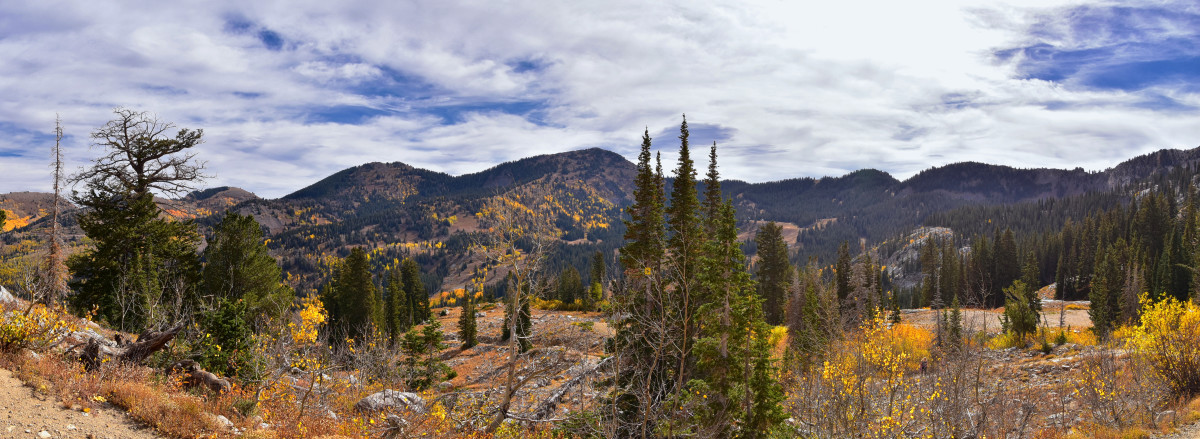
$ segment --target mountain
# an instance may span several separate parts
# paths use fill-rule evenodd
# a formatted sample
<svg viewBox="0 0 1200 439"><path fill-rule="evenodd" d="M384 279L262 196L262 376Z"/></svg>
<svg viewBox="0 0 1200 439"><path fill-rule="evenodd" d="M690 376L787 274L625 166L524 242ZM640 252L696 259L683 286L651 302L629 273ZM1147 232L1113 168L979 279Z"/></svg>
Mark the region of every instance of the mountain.
<svg viewBox="0 0 1200 439"><path fill-rule="evenodd" d="M269 245L289 274L290 283L302 289L315 289L328 273L334 256L344 256L354 245L370 248L379 270L405 257L415 257L427 269L426 283L431 289L462 286L479 263L467 251L479 230L474 215L485 200L519 187L533 186L558 198L594 200L586 208L602 212L609 227L588 232L566 215L556 219L563 238L551 259L552 269L575 265L583 273L593 253L600 250L612 261L624 234L620 209L631 203L636 166L616 153L596 148L531 157L501 164L477 173L455 176L398 163L370 163L345 169L279 199L261 199L242 189L225 187L196 191L178 200L160 200L165 209L180 218L195 218L207 233L227 208L256 217L267 230ZM745 238L752 238L754 229L765 220L786 223L797 262L813 255L828 261L842 242L873 244L910 234L917 227L927 225L953 227L954 211L1107 194L1104 203L1114 203L1128 196L1128 189L1174 171L1196 169L1200 164L1200 149L1160 151L1137 157L1101 172L1037 168L1025 169L969 162L930 168L902 182L882 170L864 169L838 177L798 178L764 183L722 181L723 193L734 200ZM50 197L44 194L23 193L0 196L0 208L14 210L15 217L35 228ZM29 226L4 235L9 244Z"/></svg>

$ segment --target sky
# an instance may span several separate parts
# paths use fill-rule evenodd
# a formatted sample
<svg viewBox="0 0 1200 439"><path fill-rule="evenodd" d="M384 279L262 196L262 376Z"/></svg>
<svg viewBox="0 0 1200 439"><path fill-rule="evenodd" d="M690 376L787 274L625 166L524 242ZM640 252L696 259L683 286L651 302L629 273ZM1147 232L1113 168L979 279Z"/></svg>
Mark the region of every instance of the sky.
<svg viewBox="0 0 1200 439"><path fill-rule="evenodd" d="M635 159L643 130L648 130L667 161L675 160L681 116L686 113L694 148L717 143L723 177L754 182L839 175L870 167L904 178L934 166L969 160L1014 166L1102 170L1134 156L1165 148L1200 147L1200 5L1193 1L1087 2L1054 0L780 1L392 1L252 1L104 2L0 1L0 192L50 190L50 157L56 115L62 119L67 167L76 170L104 152L89 137L119 106L151 113L182 128L203 129L205 142L195 149L211 177L200 187L238 186L270 198L283 196L347 167L370 162L399 162L460 176L531 155L598 147Z"/></svg>

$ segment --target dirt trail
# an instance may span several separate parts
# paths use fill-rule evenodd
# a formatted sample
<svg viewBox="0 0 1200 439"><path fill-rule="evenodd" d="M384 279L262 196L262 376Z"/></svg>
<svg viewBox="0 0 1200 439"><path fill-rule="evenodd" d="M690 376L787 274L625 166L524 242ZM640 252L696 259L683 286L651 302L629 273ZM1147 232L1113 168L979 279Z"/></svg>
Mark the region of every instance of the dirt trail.
<svg viewBox="0 0 1200 439"><path fill-rule="evenodd" d="M31 388L27 387L8 370L0 369L0 438L67 438L150 439L161 438L154 431L139 424L131 419L123 412L113 408L92 409L89 413L65 408L52 397L37 393Z"/></svg>

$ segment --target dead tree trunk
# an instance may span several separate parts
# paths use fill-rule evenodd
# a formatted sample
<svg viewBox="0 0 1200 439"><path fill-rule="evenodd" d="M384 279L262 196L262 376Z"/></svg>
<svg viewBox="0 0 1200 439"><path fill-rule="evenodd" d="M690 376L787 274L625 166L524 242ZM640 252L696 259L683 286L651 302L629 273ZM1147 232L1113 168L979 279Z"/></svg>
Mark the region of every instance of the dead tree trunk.
<svg viewBox="0 0 1200 439"><path fill-rule="evenodd" d="M84 363L85 369L89 371L94 370L107 360L113 359L130 364L140 364L149 356L162 349L185 327L182 323L164 331L156 331L148 329L139 335L136 342L125 344L120 343L120 339L115 343L104 343L94 337L89 340L80 355L80 360Z"/></svg>
<svg viewBox="0 0 1200 439"><path fill-rule="evenodd" d="M533 415L533 420L542 420L546 419L551 415L566 393L583 382L584 379L604 367L614 357L608 357L598 363L594 366L583 371L577 376L571 379L560 387L547 399L542 402L535 411Z"/></svg>

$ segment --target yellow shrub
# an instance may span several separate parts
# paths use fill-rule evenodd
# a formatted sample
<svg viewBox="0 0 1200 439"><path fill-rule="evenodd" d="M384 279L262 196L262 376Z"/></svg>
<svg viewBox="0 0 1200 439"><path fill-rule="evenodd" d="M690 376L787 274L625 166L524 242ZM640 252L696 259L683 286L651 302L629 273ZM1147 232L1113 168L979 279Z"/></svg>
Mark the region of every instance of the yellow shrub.
<svg viewBox="0 0 1200 439"><path fill-rule="evenodd" d="M1026 341L1024 336L1011 331L1002 333L1001 333L993 337L987 342L986 347L993 350L1001 350L1016 347L1022 347L1026 346Z"/></svg>
<svg viewBox="0 0 1200 439"><path fill-rule="evenodd" d="M28 349L36 351L41 351L57 343L68 334L78 329L69 315L63 310L37 304L25 310L13 309L3 309L0 313L0 351L12 351L20 349Z"/></svg>
<svg viewBox="0 0 1200 439"><path fill-rule="evenodd" d="M314 295L304 298L301 303L301 308L298 314L298 322L289 323L289 328L291 336L294 342L301 345L311 344L315 342L320 328L326 322L328 315L319 298Z"/></svg>
<svg viewBox="0 0 1200 439"><path fill-rule="evenodd" d="M1127 347L1149 366L1150 370L1158 376L1164 379L1176 394L1189 396L1200 395L1200 342L1200 308L1190 302L1180 302L1171 297L1153 304L1144 298L1140 324L1134 328L1126 342Z"/></svg>
<svg viewBox="0 0 1200 439"><path fill-rule="evenodd" d="M1081 345L1092 346L1096 345L1098 341L1094 333L1089 330L1080 330L1068 328L1051 328L1046 331L1046 337L1052 341L1058 339L1060 334L1065 334L1066 342Z"/></svg>

